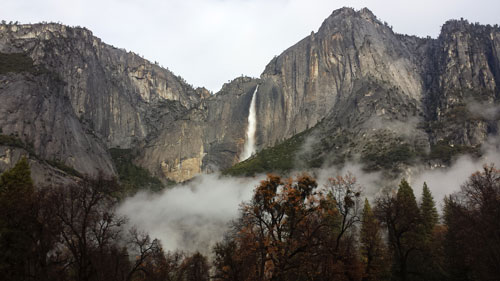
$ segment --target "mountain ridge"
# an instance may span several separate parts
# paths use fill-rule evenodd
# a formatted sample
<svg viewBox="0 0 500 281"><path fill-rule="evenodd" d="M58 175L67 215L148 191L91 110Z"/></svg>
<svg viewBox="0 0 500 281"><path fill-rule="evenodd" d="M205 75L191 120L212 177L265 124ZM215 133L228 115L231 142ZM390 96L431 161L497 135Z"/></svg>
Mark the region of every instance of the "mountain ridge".
<svg viewBox="0 0 500 281"><path fill-rule="evenodd" d="M319 53L323 58L324 70L318 72L329 73L341 77L332 83L324 83L319 86L333 85L338 87L325 90L330 94L337 91L338 104L330 99L332 110L319 121L322 133L312 137L318 144L314 152L323 155L310 157L307 161L318 162L316 166L338 164L347 160L364 163L376 169L389 168L379 166L386 160L400 162L419 157L426 159L440 154L438 150L453 154L472 152L476 153L481 145L492 135L497 138L498 115L481 118L470 106L472 100L486 98L487 106L498 111L498 61L498 27L483 26L462 21L451 20L445 23L441 36L435 39L396 34L385 24L377 22L379 38L372 36L373 32L366 32L364 38L351 37L346 43L353 48L341 47L335 54L340 54L345 50L356 50L343 65L349 65L346 76L345 68L340 72L330 67L327 52ZM369 10L357 12L351 9L343 9L333 13L323 24L318 33L312 34L280 55L286 58L288 53L318 39L321 30L330 29L331 36L337 39L343 34L359 35L366 27L350 18L344 18L343 14L358 15L358 19L372 21L377 20ZM460 69L448 69L445 64L447 60L458 65L463 61L467 60L467 56L454 50L453 44L446 40L446 36L454 38L468 32L475 34L489 33L490 40L479 39L475 36L469 36L462 41L455 40L455 46L474 44L480 56L476 61L483 68L471 67L472 63L467 63ZM254 159L254 163L240 164L226 172L232 174L256 170L255 163L263 161L268 172L273 170L271 162L280 162L280 153L267 151L267 155ZM289 71L289 80L276 65L280 63L277 56L265 69L276 80L288 81L296 79L297 70ZM360 58L364 56L373 58L371 50L385 50L384 59L373 60ZM411 138L403 132L403 140L398 136L405 122L412 128ZM470 85L455 85L457 78L469 71L469 75L461 80L468 81ZM313 80L307 68L302 78L304 87ZM339 29L350 27L361 32L334 32L331 27ZM346 82L352 88L343 93L338 89ZM496 83L483 83L476 78L481 75ZM383 43L381 48L372 47L380 38L389 43ZM319 46L336 41L326 39ZM296 92L300 92L295 84L289 88ZM459 92L458 96L454 95L447 97L449 92ZM338 62L335 55L329 61ZM302 50L298 53L307 54L309 50ZM290 167L278 164L275 168ZM444 162L448 162L451 155L447 155ZM308 129L312 125L306 125L301 129ZM396 69L391 69L392 65L397 65ZM382 68L385 73L377 73ZM397 73L407 71L402 76ZM392 76L383 75L392 72ZM294 133L287 133L293 138ZM363 49L367 44L372 46ZM312 65L308 62L301 65ZM305 90L303 96L309 94ZM392 155L400 155L393 159ZM298 95L293 93L292 98Z"/></svg>
<svg viewBox="0 0 500 281"><path fill-rule="evenodd" d="M317 31L312 33L271 60L259 78L239 77L224 85L218 93L211 95L202 88L195 89L173 73L135 55L105 44L84 28L71 28L60 25L1 25L0 30L0 53L23 53L58 79L45 83L45 93L36 87L22 88L33 80L43 84L42 76L34 74L0 74L4 85L18 80L18 87L0 87L0 96L17 104L31 104L20 96L36 96L39 100L26 109L38 114L30 118L27 113L11 114L15 105L0 105L0 124L3 134L17 136L25 143L32 143L34 150L41 158L56 160L80 172L92 174L103 171L110 175L117 175L108 149L130 149L135 164L145 168L158 178L185 181L200 173L226 169L237 162L244 143L248 109L255 86L260 85L256 98L257 120L257 146L259 150L273 146L300 133L319 126L317 139L329 144L313 152L320 154L316 161L333 164L342 159L368 161L385 156L367 148L384 138L387 144L399 143L403 151L413 154L431 150L438 142L475 148L498 131L498 115L494 112L498 102L500 35L498 27L470 24L465 21L449 21L443 26L441 35L435 39L395 34L389 26L383 23L368 9L343 8L332 12ZM55 126L53 110L39 108L49 97L71 109L57 120L75 120L71 126L66 125L55 133L45 128ZM472 118L469 99L477 100L493 108L491 118ZM44 111L48 117L36 127L23 125L25 121L35 124L35 120ZM405 123L409 124L409 132L399 141L397 134ZM4 163L13 162L4 152L1 156ZM470 57L467 47L478 51ZM88 144L80 143L75 139L88 139ZM0 152L13 148L5 145ZM58 144L50 145L53 138Z"/></svg>

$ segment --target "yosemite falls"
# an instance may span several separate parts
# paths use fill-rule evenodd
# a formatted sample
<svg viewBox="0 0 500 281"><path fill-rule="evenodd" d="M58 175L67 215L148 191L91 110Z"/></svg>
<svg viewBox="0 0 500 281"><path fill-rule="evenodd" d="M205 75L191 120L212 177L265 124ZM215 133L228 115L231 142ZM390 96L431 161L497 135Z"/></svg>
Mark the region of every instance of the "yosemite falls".
<svg viewBox="0 0 500 281"><path fill-rule="evenodd" d="M255 142L256 124L257 126L256 119L256 101L255 101L259 85L257 85L253 94L249 110L248 121L248 125L246 133L245 143L244 148L239 158L241 162L247 159L256 152Z"/></svg>

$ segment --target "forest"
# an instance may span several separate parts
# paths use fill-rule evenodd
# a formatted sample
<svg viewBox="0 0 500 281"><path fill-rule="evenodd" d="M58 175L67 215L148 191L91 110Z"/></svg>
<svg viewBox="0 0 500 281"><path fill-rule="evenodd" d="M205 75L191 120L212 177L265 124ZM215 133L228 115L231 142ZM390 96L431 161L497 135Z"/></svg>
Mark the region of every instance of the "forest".
<svg viewBox="0 0 500 281"><path fill-rule="evenodd" d="M500 171L492 165L485 165L482 170L472 174L456 193L446 196L440 213L429 189L424 183L420 200L416 199L413 189L404 178L397 187L385 190L375 198L366 198L354 174L332 176L324 186L319 185L315 178L305 173L295 178L284 178L271 174L255 188L252 199L241 204L238 218L231 222L228 231L213 248L209 257L199 253L171 252L162 250L161 242L139 229L127 227L127 218L117 214L116 209L123 197L123 189L117 181L101 175L95 178L83 176L79 182L56 186L35 186L30 175L29 161L24 157L12 168L0 176L0 274L3 280L124 280L128 281L155 280L183 281L192 280L380 280L499 280L500 270Z"/></svg>

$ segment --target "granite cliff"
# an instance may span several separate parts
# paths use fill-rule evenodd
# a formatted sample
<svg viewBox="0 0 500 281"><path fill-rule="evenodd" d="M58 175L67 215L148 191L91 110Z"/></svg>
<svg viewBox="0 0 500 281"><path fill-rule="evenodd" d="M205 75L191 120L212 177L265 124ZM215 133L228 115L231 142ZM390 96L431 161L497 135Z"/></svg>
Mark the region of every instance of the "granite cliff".
<svg viewBox="0 0 500 281"><path fill-rule="evenodd" d="M435 39L395 34L387 24L380 21L367 8L359 11L345 8L333 12L318 30L285 51L270 62L261 76L257 108L259 119L257 143L263 151L256 157L237 165L227 172L231 174L252 174L256 172L288 170L342 164L346 161L361 162L367 170L388 170L397 174L406 167L421 163L428 165L448 165L456 155L467 153L478 156L482 153L481 146L490 138L497 138L500 115L499 99L500 65L500 29L496 26L472 24L464 20L450 20L443 25L441 35Z"/></svg>
<svg viewBox="0 0 500 281"><path fill-rule="evenodd" d="M458 153L478 153L480 146L491 136L497 136L500 116L498 109L500 77L500 28L453 20L443 24L441 35L435 39L396 34L367 9L357 11L347 8L334 11L324 22L320 28L270 61L259 79L240 77L226 84L213 96L201 87L196 89L170 71L148 61L135 54L103 43L87 29L56 24L0 25L0 98L0 124L1 130L0 169L8 168L23 154L28 153L36 170L35 180L46 182L69 174L95 174L100 171L110 175L118 174L109 150L120 150L130 154L134 164L142 167L163 180L185 181L200 173L226 169L237 163L244 145L249 105L255 88L259 85L256 98L258 155L236 166L231 173L238 174L255 171L288 169L336 164L349 160L361 161L370 169L394 169L420 161L445 163ZM271 162L287 161L285 168Z"/></svg>
<svg viewBox="0 0 500 281"><path fill-rule="evenodd" d="M4 169L15 163L22 153L11 153L12 148L30 153L35 166L44 166L40 170L64 167L82 174L94 175L100 172L110 175L117 175L109 150L118 149L131 154L135 164L146 168L154 175L164 179L184 181L203 171L212 171L230 166L238 161L237 155L244 141L244 132L249 99L257 83L255 79L241 77L228 84L214 97L204 88L195 89L170 71L153 64L133 53L107 45L83 28L72 28L57 24L36 24L32 25L1 25L0 30L0 50L5 70L1 73L0 95L4 101L0 107L0 125L2 129ZM34 173L38 181L52 181L51 175Z"/></svg>

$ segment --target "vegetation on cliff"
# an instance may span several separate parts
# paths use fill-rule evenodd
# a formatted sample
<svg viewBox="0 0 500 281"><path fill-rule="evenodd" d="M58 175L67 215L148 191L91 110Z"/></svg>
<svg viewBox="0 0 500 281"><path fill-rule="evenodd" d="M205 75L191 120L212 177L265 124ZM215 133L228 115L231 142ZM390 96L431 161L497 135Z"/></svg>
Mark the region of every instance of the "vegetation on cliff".
<svg viewBox="0 0 500 281"><path fill-rule="evenodd" d="M125 194L130 195L135 193L140 190L161 191L165 186L158 178L151 175L149 171L133 163L134 156L131 149L113 148L109 150L117 171L119 180L124 190ZM169 181L167 185L175 184Z"/></svg>
<svg viewBox="0 0 500 281"><path fill-rule="evenodd" d="M5 74L11 72L15 73L22 72L35 72L37 68L33 65L33 61L30 57L23 53L11 53L9 54L0 52L0 74Z"/></svg>

